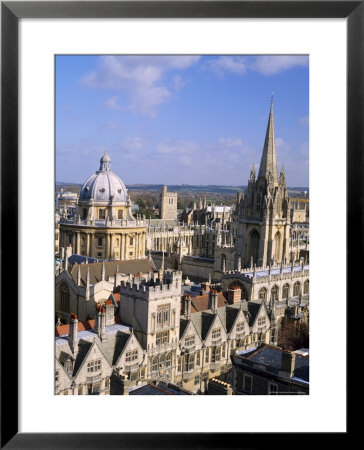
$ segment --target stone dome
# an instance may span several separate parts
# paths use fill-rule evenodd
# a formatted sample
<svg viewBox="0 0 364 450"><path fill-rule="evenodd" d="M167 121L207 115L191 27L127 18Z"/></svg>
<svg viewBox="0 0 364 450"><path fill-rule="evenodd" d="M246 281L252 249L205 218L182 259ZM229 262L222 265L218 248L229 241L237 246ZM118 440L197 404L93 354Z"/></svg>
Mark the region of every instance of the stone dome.
<svg viewBox="0 0 364 450"><path fill-rule="evenodd" d="M79 204L89 204L91 203L96 204L125 204L128 200L128 195L127 190L123 182L115 173L111 171L110 158L106 150L100 161L100 167L98 171L90 176L83 185L79 197Z"/></svg>

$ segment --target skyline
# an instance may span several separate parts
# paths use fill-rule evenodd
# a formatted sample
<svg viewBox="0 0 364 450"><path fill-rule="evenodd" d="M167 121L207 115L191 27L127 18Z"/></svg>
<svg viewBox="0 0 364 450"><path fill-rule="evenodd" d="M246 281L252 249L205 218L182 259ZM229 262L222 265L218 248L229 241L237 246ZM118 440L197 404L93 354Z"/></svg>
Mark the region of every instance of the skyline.
<svg viewBox="0 0 364 450"><path fill-rule="evenodd" d="M111 168L126 184L215 185L243 186L247 184L252 163L258 171L263 145L273 91L278 171L284 163L288 186L308 186L308 57L302 56L56 56L56 181L82 184L90 174L98 170L99 160L106 148L111 158Z"/></svg>

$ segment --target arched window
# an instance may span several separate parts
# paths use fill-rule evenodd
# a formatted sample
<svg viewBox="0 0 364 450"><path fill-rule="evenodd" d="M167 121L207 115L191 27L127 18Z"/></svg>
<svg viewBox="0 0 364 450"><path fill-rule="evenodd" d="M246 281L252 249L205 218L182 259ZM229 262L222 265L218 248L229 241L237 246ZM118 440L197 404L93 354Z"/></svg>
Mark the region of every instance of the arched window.
<svg viewBox="0 0 364 450"><path fill-rule="evenodd" d="M300 292L300 284L298 281L294 283L293 290L293 296L299 296Z"/></svg>
<svg viewBox="0 0 364 450"><path fill-rule="evenodd" d="M69 313L70 311L70 292L68 286L64 283L63 282L60 289L61 293L61 298L60 307L62 312Z"/></svg>
<svg viewBox="0 0 364 450"><path fill-rule="evenodd" d="M309 294L309 280L306 280L304 283L304 292L302 293L306 294Z"/></svg>
<svg viewBox="0 0 364 450"><path fill-rule="evenodd" d="M279 289L277 285L275 285L271 290L271 297L273 301L278 301L278 299Z"/></svg>
<svg viewBox="0 0 364 450"><path fill-rule="evenodd" d="M287 299L289 296L289 284L287 283L283 286L282 293L282 299Z"/></svg>
<svg viewBox="0 0 364 450"><path fill-rule="evenodd" d="M72 361L69 359L68 359L65 364L65 369L68 375L72 375L73 367Z"/></svg>
<svg viewBox="0 0 364 450"><path fill-rule="evenodd" d="M165 361L165 365L168 369L169 366L170 368L172 364L172 355L173 354L169 353L166 356Z"/></svg>
<svg viewBox="0 0 364 450"><path fill-rule="evenodd" d="M274 258L276 262L279 262L281 259L281 236L280 232L278 232L275 234L274 241Z"/></svg>
<svg viewBox="0 0 364 450"><path fill-rule="evenodd" d="M158 357L154 357L152 360L152 372L157 372L158 370Z"/></svg>
<svg viewBox="0 0 364 450"><path fill-rule="evenodd" d="M258 232L254 229L251 233L250 235L249 244L249 263L252 256L253 258L253 264L257 264L258 263L259 251L259 243L260 237Z"/></svg>
<svg viewBox="0 0 364 450"><path fill-rule="evenodd" d="M267 293L267 289L265 288L261 288L259 291L258 298L264 301L266 301Z"/></svg>

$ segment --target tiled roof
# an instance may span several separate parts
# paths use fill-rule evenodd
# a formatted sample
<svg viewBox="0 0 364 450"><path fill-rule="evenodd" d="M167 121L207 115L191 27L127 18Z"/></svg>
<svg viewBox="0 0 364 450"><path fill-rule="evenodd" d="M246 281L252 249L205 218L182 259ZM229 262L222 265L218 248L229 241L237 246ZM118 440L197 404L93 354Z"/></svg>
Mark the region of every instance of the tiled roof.
<svg viewBox="0 0 364 450"><path fill-rule="evenodd" d="M202 311L208 310L209 298L209 294L205 294L191 298L191 313L194 313ZM218 307L220 307L229 304L228 301L225 296L226 294L222 292L218 292Z"/></svg>
<svg viewBox="0 0 364 450"><path fill-rule="evenodd" d="M78 332L87 330L91 330L94 328L95 324L95 320L93 318L92 320L88 320L83 322L78 322ZM56 327L55 334L56 337L61 336L68 335L69 333L69 329L70 325L69 324L66 324Z"/></svg>

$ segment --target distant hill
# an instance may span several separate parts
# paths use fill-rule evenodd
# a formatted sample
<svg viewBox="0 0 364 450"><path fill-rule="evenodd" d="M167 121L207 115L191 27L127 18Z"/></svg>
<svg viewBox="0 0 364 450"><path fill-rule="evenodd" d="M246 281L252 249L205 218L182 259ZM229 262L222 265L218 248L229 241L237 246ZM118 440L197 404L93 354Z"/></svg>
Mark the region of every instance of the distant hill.
<svg viewBox="0 0 364 450"><path fill-rule="evenodd" d="M246 188L246 185L234 186L210 185L193 185L184 184L180 185L167 185L168 190L171 191L187 194L202 193L235 194L239 190L243 192ZM134 184L125 186L132 191L142 191L157 192L161 191L163 184ZM56 182L56 191L62 187L65 190L80 190L83 184L60 182ZM305 191L309 192L309 187L288 187L289 194L297 196Z"/></svg>

